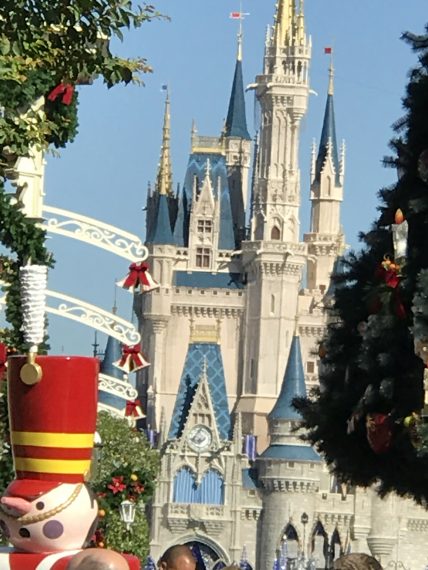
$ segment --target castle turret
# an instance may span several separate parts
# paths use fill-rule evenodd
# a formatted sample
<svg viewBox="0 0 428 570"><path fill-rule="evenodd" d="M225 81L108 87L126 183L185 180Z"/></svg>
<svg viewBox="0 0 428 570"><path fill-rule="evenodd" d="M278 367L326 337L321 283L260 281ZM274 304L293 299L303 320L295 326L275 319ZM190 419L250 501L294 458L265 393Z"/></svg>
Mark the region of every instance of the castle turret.
<svg viewBox="0 0 428 570"><path fill-rule="evenodd" d="M311 176L311 222L310 233L304 235L304 240L308 245L308 251L309 257L307 275L307 289L312 290L319 289L323 294L328 288L331 274L335 260L344 250L344 237L340 222L340 211L343 198L345 162L344 155L344 144L339 157L336 132L333 97L334 91L334 69L331 61L329 72L329 85L321 137L317 156L313 148Z"/></svg>
<svg viewBox="0 0 428 570"><path fill-rule="evenodd" d="M134 300L134 309L140 320L142 343L149 362L151 366L137 373L137 384L141 399L147 411L147 415L151 422L151 427L155 428L158 419L155 408L157 395L163 374L166 355L166 328L171 316L171 286L173 278L173 269L177 250L173 233L178 207L178 199L172 193L172 172L170 154L170 100L168 94L165 103L165 108L160 159L155 190L148 196L147 209L147 231L146 242L149 253L149 262L154 279L160 284L160 288L153 294L143 296L136 296ZM144 315L144 323L140 318Z"/></svg>
<svg viewBox="0 0 428 570"><path fill-rule="evenodd" d="M315 514L316 496L319 489L320 479L321 457L308 445L301 441L295 429L301 421L301 417L291 404L295 397L306 396L306 391L299 336L295 335L292 342L280 394L268 417L270 444L257 460L259 479L263 489L263 503L261 533L259 548L258 568L268 569L272 568L288 524L292 524L299 536L303 551L307 552L304 536L305 530L301 521L301 514L307 513L311 528Z"/></svg>
<svg viewBox="0 0 428 570"><path fill-rule="evenodd" d="M311 42L306 35L302 1L297 8L294 0L280 0L277 4L274 26L269 29L266 41L263 74L258 76L254 85L256 97L260 106L261 122L252 194L253 198L250 241L242 243L242 264L247 283L243 387L239 408L252 422L251 429L258 435L261 448L266 444L266 417L280 390L284 363L287 358L294 329L298 294L301 285L302 271L306 261L306 247L299 240L300 175L298 157L301 119L306 113L309 91L309 65L311 54Z"/></svg>
<svg viewBox="0 0 428 570"><path fill-rule="evenodd" d="M160 245L171 244L175 243L172 230L177 215L178 201L174 196L172 190L172 172L170 154L170 102L169 95L166 95L163 132L161 151L156 185L154 194L149 191L147 201L147 229L146 242L150 244Z"/></svg>
<svg viewBox="0 0 428 570"><path fill-rule="evenodd" d="M251 138L248 132L246 115L242 65L242 29L238 35L238 51L233 82L225 128L225 148L227 169L235 238L237 248L245 237L245 220L248 196L248 190L249 172L251 160Z"/></svg>

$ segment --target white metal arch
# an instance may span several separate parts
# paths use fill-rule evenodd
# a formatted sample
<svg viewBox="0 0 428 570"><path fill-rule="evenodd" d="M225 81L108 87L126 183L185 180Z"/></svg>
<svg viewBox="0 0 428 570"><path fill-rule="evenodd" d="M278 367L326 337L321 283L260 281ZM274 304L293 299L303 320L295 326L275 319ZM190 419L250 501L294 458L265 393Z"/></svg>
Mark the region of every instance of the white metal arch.
<svg viewBox="0 0 428 570"><path fill-rule="evenodd" d="M43 205L42 210L45 220L42 226L46 231L79 240L83 242L106 250L114 254L122 257L130 261L144 261L148 256L148 251L138 236L111 225L107 224L96 219L88 217L66 210L54 207Z"/></svg>
<svg viewBox="0 0 428 570"><path fill-rule="evenodd" d="M46 312L75 321L81 324L88 326L108 335L115 338L122 343L126 345L133 345L138 344L141 340L141 336L133 324L110 312L76 298L53 291L46 291L47 299ZM5 304L7 296L3 295L0 298L0 303Z"/></svg>

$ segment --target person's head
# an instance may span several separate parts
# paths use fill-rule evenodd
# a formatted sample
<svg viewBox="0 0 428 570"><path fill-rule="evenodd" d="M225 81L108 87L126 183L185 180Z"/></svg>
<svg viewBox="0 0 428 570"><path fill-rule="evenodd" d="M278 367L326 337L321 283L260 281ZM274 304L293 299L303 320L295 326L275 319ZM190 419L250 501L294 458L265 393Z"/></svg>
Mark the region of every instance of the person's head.
<svg viewBox="0 0 428 570"><path fill-rule="evenodd" d="M129 570L129 566L125 559L119 554L111 550L98 548L92 548L90 549L86 549L74 556L67 566L67 570Z"/></svg>
<svg viewBox="0 0 428 570"><path fill-rule="evenodd" d="M382 567L378 561L374 558L366 554L360 553L353 553L341 557L335 560L333 568L336 570L382 570Z"/></svg>
<svg viewBox="0 0 428 570"><path fill-rule="evenodd" d="M185 545L176 545L167 549L159 560L158 566L160 570L196 570L196 560L190 548Z"/></svg>

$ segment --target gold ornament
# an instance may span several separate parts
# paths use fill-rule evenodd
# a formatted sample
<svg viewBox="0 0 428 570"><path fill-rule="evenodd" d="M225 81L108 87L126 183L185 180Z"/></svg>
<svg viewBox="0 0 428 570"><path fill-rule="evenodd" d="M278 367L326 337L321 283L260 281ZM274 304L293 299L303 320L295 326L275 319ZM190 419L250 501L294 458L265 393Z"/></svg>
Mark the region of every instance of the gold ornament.
<svg viewBox="0 0 428 570"><path fill-rule="evenodd" d="M24 384L31 386L38 383L42 378L42 369L40 365L36 363L36 353L30 352L27 356L27 363L23 365L20 371L20 377Z"/></svg>

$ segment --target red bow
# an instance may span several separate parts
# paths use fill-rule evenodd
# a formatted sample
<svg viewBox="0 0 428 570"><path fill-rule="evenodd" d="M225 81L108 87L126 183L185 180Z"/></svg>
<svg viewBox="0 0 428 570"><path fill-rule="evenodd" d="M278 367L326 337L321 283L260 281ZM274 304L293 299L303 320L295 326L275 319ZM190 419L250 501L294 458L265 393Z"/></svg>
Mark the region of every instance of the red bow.
<svg viewBox="0 0 428 570"><path fill-rule="evenodd" d="M127 401L126 404L125 416L128 417L130 416L135 417L141 417L142 413L140 400L136 399L138 400L132 401Z"/></svg>
<svg viewBox="0 0 428 570"><path fill-rule="evenodd" d="M143 262L139 264L133 262L129 267L130 272L124 282L123 287L127 289L131 288L135 288L141 285L150 285L146 273L149 268L147 264Z"/></svg>
<svg viewBox="0 0 428 570"><path fill-rule="evenodd" d="M49 93L48 98L49 101L54 101L62 95L62 103L66 105L70 105L72 101L74 92L74 86L68 83L60 83Z"/></svg>
<svg viewBox="0 0 428 570"><path fill-rule="evenodd" d="M366 416L366 425L368 442L373 451L377 454L382 454L388 452L393 442L393 423L389 415L377 413L373 413Z"/></svg>
<svg viewBox="0 0 428 570"><path fill-rule="evenodd" d="M131 372L145 367L149 365L149 364L144 358L140 351L142 347L138 344L133 346L124 346L122 350L122 356L120 360L114 363L116 366L123 369L127 372Z"/></svg>

